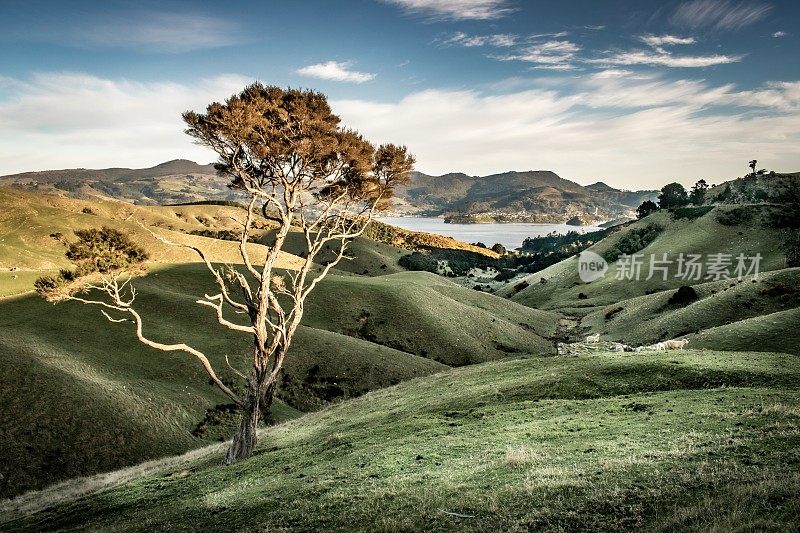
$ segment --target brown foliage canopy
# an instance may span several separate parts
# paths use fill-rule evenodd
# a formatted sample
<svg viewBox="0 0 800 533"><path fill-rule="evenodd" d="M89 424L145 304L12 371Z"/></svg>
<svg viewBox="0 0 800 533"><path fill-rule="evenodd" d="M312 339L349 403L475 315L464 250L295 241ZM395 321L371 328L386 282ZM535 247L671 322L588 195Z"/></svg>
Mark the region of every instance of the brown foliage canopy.
<svg viewBox="0 0 800 533"><path fill-rule="evenodd" d="M340 126L340 118L333 113L324 94L315 91L279 88L255 83L222 103L216 102L209 105L205 114L186 112L183 117L188 126L187 133L215 151L221 157L215 166L219 173L230 178L230 186L261 196L278 193L278 200L284 190L301 190L323 203L336 199L350 204L354 201L372 202L389 199L395 186L409 180L414 160L405 147L388 144L376 147L356 132Z"/></svg>

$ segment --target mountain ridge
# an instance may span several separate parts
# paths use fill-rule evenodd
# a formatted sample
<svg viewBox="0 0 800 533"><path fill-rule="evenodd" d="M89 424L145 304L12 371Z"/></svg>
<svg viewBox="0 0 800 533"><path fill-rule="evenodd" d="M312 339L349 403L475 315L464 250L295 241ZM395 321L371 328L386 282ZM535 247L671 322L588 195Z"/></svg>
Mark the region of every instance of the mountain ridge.
<svg viewBox="0 0 800 533"><path fill-rule="evenodd" d="M624 191L599 182L584 187L547 169L497 173L484 176L471 176L460 171L434 176L414 171L410 185L397 189L392 211L396 214L442 216L451 221L474 222L533 222L586 224L630 215L643 200L655 198L656 191ZM203 165L184 159L175 159L148 168L138 169L115 167L104 169L89 169L83 168L24 172L0 177L0 185L11 186L31 191L57 193L84 199L102 197L123 200L142 205L197 202L203 200L237 200L237 193L227 188L227 180L217 175L212 164Z"/></svg>
<svg viewBox="0 0 800 533"><path fill-rule="evenodd" d="M484 176L471 176L461 173L452 173L436 176L415 172L409 185L398 188L396 193L395 210L397 214L410 215L444 216L447 222L530 222L583 224L633 215L633 211L645 200L656 198L657 191L629 191L613 188L602 182L584 186L546 170L525 171L512 171Z"/></svg>

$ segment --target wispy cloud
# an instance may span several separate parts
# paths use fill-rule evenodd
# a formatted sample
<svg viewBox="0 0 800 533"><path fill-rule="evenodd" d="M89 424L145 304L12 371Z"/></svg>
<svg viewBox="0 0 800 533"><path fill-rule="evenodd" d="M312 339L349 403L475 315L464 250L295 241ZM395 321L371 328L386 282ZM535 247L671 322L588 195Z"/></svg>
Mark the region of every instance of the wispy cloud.
<svg viewBox="0 0 800 533"><path fill-rule="evenodd" d="M356 128L374 142L397 141L406 142L418 158L420 171L438 173L461 170L480 175L513 169L548 168L572 179L611 177L614 184L629 187L659 186L679 175L692 182L700 177L716 179L738 175L743 144L758 159L768 158L770 167L791 169L797 166L796 140L800 134L800 81L772 82L751 90L739 91L732 84L718 85L699 80L672 80L652 74L646 76L624 69L609 69L574 81L545 86L538 80L515 80L500 94L475 90L459 91L432 89L415 92L395 101L335 100L330 103L345 125ZM0 78L0 146L0 174L50 168L127 166L140 167L179 157L205 162L215 159L211 150L194 145L183 132L180 113L186 109L202 109L211 101L220 100L241 89L250 79L232 75L183 83L144 83L100 78L84 74L49 73L29 79Z"/></svg>
<svg viewBox="0 0 800 533"><path fill-rule="evenodd" d="M785 31L777 31L772 34L772 37L777 38L779 38L784 37L788 35Z"/></svg>
<svg viewBox="0 0 800 533"><path fill-rule="evenodd" d="M583 27L588 30L599 31L604 29L607 27L604 25L587 25Z"/></svg>
<svg viewBox="0 0 800 533"><path fill-rule="evenodd" d="M659 36L653 35L644 35L640 36L640 40L646 44L653 47L659 47L675 45L688 45L693 44L697 41L692 37L679 37L671 35L663 35Z"/></svg>
<svg viewBox="0 0 800 533"><path fill-rule="evenodd" d="M762 3L742 2L733 2L729 0L692 0L681 4L672 15L671 20L676 25L692 28L709 27L724 30L732 30L739 29L752 24L764 18L772 9L771 5Z"/></svg>
<svg viewBox="0 0 800 533"><path fill-rule="evenodd" d="M576 44L567 40L552 40L544 42L533 44L522 48L511 54L492 56L493 58L504 61L519 61L531 63L540 68L546 68L552 70L570 70L575 68L571 62L582 48Z"/></svg>
<svg viewBox="0 0 800 533"><path fill-rule="evenodd" d="M159 12L136 12L134 13L118 14L114 17L88 17L79 24L65 23L58 26L43 27L33 31L20 32L20 38L32 40L56 43L60 45L83 48L114 49L126 49L151 53L180 53L239 44L244 41L242 30L233 22L219 16L210 16L202 14Z"/></svg>
<svg viewBox="0 0 800 533"><path fill-rule="evenodd" d="M0 174L44 169L85 167L96 168L115 166L143 167L179 157L183 157L206 163L216 158L212 151L194 144L183 132L182 112L188 109L203 110L208 103L221 100L242 89L251 79L236 75L227 75L185 83L163 82L144 83L120 79L106 79L80 73L43 73L26 80L14 80L6 86L7 94L0 95L0 144L5 148L0 155Z"/></svg>
<svg viewBox="0 0 800 533"><path fill-rule="evenodd" d="M483 46L510 47L518 43L518 36L511 34L472 35L461 32L457 32L450 36L437 41L444 45L458 45L466 47L479 47Z"/></svg>
<svg viewBox="0 0 800 533"><path fill-rule="evenodd" d="M345 82L360 83L368 82L375 78L375 74L371 73L355 71L350 69L352 62L347 62L327 61L327 62L310 65L296 70L296 73L302 76L326 80Z"/></svg>
<svg viewBox="0 0 800 533"><path fill-rule="evenodd" d="M609 66L625 66L640 65L663 66L677 68L700 68L739 62L743 56L720 55L676 56L662 49L658 49L654 51L640 50L618 52L606 57L586 60L586 62Z"/></svg>
<svg viewBox="0 0 800 533"><path fill-rule="evenodd" d="M423 15L430 20L487 20L501 18L515 11L509 4L508 0L382 0L383 2L399 6L407 13Z"/></svg>
<svg viewBox="0 0 800 533"><path fill-rule="evenodd" d="M568 36L570 32L564 31L559 32L545 33L534 34L529 36L530 39L551 38L560 38Z"/></svg>
<svg viewBox="0 0 800 533"><path fill-rule="evenodd" d="M654 77L652 74L647 74L625 69L616 69L610 68L593 73L590 77L597 79L650 79Z"/></svg>
<svg viewBox="0 0 800 533"><path fill-rule="evenodd" d="M514 169L551 168L567 178L597 181L598 177L612 177L612 183L629 187L661 186L678 175L691 183L700 177L722 179L740 175L741 146L746 143L749 153L769 155L770 167L791 168L797 164L796 139L800 132L800 83L770 84L750 92L738 92L733 85L716 85L702 81L631 77L622 71L607 75L585 77L568 87L563 84L549 88L533 88L497 95L474 91L425 90L388 103L362 100L333 101L332 106L348 125L353 125L376 143L402 138L418 157L420 170L435 174L460 170L473 174L486 174Z"/></svg>

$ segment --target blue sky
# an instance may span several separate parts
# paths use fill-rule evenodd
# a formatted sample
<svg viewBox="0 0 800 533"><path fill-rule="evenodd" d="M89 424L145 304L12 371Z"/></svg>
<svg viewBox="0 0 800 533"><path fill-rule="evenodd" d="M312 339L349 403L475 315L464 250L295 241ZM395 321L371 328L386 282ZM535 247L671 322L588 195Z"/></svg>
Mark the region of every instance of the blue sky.
<svg viewBox="0 0 800 533"><path fill-rule="evenodd" d="M800 1L734 0L639 1L403 0L301 1L28 1L4 0L0 8L0 173L68 167L147 166L178 156L206 162L214 157L183 134L179 113L228 96L252 81L323 90L345 123L374 140L406 143L418 157L418 170L436 174L454 171L480 175L509 170L548 169L585 184L599 180L627 188L652 187L675 179L688 184L701 177L713 182L743 174L752 157L779 171L800 171L800 29Z"/></svg>

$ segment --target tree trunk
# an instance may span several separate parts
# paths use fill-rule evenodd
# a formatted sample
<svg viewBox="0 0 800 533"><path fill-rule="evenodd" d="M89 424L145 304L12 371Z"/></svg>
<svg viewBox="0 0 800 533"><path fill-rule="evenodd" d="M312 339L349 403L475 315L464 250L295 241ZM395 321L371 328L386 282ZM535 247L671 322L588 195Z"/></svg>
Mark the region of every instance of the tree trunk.
<svg viewBox="0 0 800 533"><path fill-rule="evenodd" d="M259 405L260 395L259 388L251 386L248 392L247 400L242 410L242 414L239 427L225 456L222 463L224 465L230 465L252 456L257 442L257 429L260 413Z"/></svg>
<svg viewBox="0 0 800 533"><path fill-rule="evenodd" d="M272 420L271 407L278 382L277 378L265 386L263 395L262 395L259 403L260 415L260 419L266 423L270 422ZM280 376L281 372L277 375Z"/></svg>

